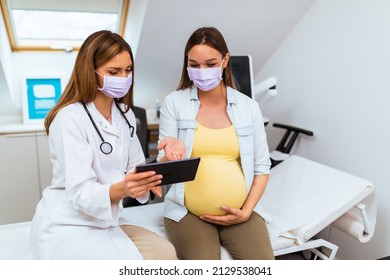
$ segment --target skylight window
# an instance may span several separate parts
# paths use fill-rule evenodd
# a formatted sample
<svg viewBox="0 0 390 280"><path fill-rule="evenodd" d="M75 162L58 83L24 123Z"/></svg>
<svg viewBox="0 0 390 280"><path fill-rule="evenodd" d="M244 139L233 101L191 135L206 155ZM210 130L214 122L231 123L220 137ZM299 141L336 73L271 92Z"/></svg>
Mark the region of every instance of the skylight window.
<svg viewBox="0 0 390 280"><path fill-rule="evenodd" d="M12 50L16 51L21 50L61 50L70 51L74 49L78 49L84 40L92 33L99 30L109 30L123 35L129 0L116 1L94 0L62 1L34 0L0 0L2 8L6 8L3 13Z"/></svg>
<svg viewBox="0 0 390 280"><path fill-rule="evenodd" d="M51 11L14 10L11 10L15 24L15 32L19 45L29 46L37 46L48 45L54 47L60 47L61 45L65 47L79 45L90 34L97 30L104 29L113 31L117 31L117 24L118 14L89 13L73 12Z"/></svg>

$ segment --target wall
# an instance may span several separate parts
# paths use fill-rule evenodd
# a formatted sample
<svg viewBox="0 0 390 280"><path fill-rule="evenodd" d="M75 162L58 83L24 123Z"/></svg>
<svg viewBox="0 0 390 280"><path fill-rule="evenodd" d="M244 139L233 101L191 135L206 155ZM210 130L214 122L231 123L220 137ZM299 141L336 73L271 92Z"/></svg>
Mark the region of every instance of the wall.
<svg viewBox="0 0 390 280"><path fill-rule="evenodd" d="M390 118L390 83L390 38L388 34L390 27L390 2L383 0L370 1L366 0L317 0L255 78L259 81L274 74L278 79L278 96L264 106L263 111L273 122L279 122L303 127L314 131L315 138L301 137L295 149L295 153L372 181L376 189L378 204L378 212L375 236L366 244L362 244L336 231L332 231L332 241L340 246L337 256L342 259L375 259L390 255L390 191L387 171L390 157L390 135L388 122ZM274 148L281 135L281 129L269 127L267 130L271 147Z"/></svg>
<svg viewBox="0 0 390 280"><path fill-rule="evenodd" d="M8 87L0 88L0 90L3 89L0 93L0 100L6 100L7 102L0 105L1 110L0 115L0 124L22 123L22 84L23 78L30 77L43 77L47 74L50 78L53 75L57 75L63 79L65 86L72 71L76 55L76 53L72 53L54 52L50 53L32 52L17 52L9 55L11 66L7 67L7 68L10 73L10 78L7 80L0 75L0 86L7 83ZM10 67L13 71L9 71ZM14 92L11 96L10 92Z"/></svg>
<svg viewBox="0 0 390 280"><path fill-rule="evenodd" d="M22 95L21 91L22 79L26 77L44 77L45 75L62 77L65 86L69 78L73 68L77 53L75 52L68 53L62 52L16 52L12 54L12 61L16 70L13 75L14 79L12 86L16 93L14 101L16 106L22 106Z"/></svg>
<svg viewBox="0 0 390 280"><path fill-rule="evenodd" d="M244 0L239 3L235 0L197 0L195 6L193 0L131 0L125 38L132 46L135 54L135 94L134 101L137 106L153 109L156 98L161 101L166 94L175 89L180 78L184 46L191 33L197 28L203 26L216 26L223 33L232 53L237 54L251 54L255 62L254 67L255 71L259 70L276 48L280 44L315 0L291 0L287 2L283 0ZM8 53L4 54L12 64L12 68L5 66L10 74L8 78L9 90L14 92L14 103L6 108L12 107L18 122L21 122L21 79L25 74L32 75L43 73L62 73L69 77L75 58L75 53ZM0 83L4 79L0 75Z"/></svg>
<svg viewBox="0 0 390 280"><path fill-rule="evenodd" d="M10 81L12 81L12 69L13 69L11 61L11 51L6 31L5 25L3 20L0 20L0 113L0 123L3 121L7 121L11 119L10 115L13 115L14 118L19 112L13 108L12 100L14 92L10 90Z"/></svg>
<svg viewBox="0 0 390 280"><path fill-rule="evenodd" d="M126 20L126 24L130 28L126 28L124 36L125 40L129 43L132 49L133 55L135 58L137 55L138 47L142 33L143 28L143 24L149 0L131 0L127 19Z"/></svg>
<svg viewBox="0 0 390 280"><path fill-rule="evenodd" d="M254 70L259 71L269 57L289 33L314 1L315 0L245 0L241 1L233 0L197 0L195 5L194 0L148 0L142 27L142 32L137 45L136 67L135 102L138 106L149 108L154 106L155 99L162 100L165 96L176 88L181 76L184 49L186 42L193 31L201 26L215 26L222 32L232 54L251 54L254 61ZM131 8L141 6L135 3L145 0L131 0Z"/></svg>

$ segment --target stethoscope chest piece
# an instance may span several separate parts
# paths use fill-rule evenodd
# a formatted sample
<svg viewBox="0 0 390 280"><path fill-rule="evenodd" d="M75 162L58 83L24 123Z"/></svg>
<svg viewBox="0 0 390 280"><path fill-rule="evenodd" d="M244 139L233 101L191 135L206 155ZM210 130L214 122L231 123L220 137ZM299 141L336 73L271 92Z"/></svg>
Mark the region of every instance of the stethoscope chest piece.
<svg viewBox="0 0 390 280"><path fill-rule="evenodd" d="M107 142L105 142L105 141L101 143L100 148L100 149L102 153L108 155L106 154L110 154L113 150L113 148L111 144Z"/></svg>

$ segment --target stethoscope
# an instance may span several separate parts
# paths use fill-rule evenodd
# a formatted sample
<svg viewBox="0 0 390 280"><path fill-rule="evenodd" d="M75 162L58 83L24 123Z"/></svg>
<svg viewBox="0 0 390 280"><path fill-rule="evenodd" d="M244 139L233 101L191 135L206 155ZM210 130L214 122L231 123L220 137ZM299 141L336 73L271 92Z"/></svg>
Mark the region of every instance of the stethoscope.
<svg viewBox="0 0 390 280"><path fill-rule="evenodd" d="M102 142L100 146L100 149L102 153L107 155L111 153L113 151L113 147L112 146L109 142L105 141L95 122L92 117L86 105L82 101L82 104L86 112L90 119L90 120L99 136ZM129 127L130 135L130 142L129 151L131 151L131 144L133 139L134 131L134 126L132 126L121 109L118 103L114 101L116 106L119 110Z"/></svg>

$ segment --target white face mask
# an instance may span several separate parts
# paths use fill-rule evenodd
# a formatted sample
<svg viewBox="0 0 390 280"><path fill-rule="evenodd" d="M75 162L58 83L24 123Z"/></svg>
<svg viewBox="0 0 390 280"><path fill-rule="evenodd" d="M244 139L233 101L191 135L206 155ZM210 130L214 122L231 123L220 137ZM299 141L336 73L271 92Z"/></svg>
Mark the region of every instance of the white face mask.
<svg viewBox="0 0 390 280"><path fill-rule="evenodd" d="M203 91L209 91L217 87L222 79L222 71L223 71L222 67L223 59L221 64L220 67L204 68L197 68L187 67L188 75L190 80L193 81L194 85L198 88Z"/></svg>
<svg viewBox="0 0 390 280"><path fill-rule="evenodd" d="M98 86L98 90L99 90L107 96L115 99L124 97L128 92L132 84L132 72L129 73L127 77L108 76L106 75L104 76L99 73L100 72L94 71L98 74L103 77L103 85L100 89Z"/></svg>

